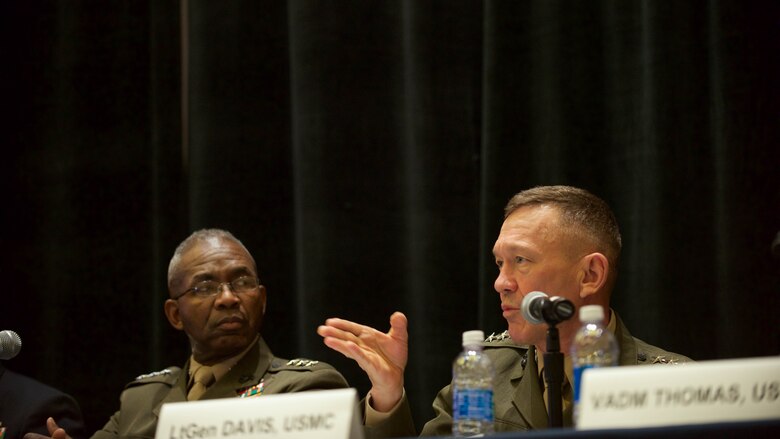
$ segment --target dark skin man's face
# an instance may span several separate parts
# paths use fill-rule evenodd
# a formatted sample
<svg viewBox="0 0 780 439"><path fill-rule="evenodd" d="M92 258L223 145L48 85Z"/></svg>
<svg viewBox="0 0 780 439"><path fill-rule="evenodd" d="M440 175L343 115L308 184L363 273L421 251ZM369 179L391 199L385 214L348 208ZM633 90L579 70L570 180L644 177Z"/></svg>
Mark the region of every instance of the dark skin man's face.
<svg viewBox="0 0 780 439"><path fill-rule="evenodd" d="M191 343L194 359L200 363L208 365L217 363L240 353L254 340L259 331L265 309L266 291L262 285L250 292L236 293L227 285L222 286L215 297L199 297L193 293L182 294L202 281L230 282L242 276L257 277L254 261L241 245L229 239L211 238L197 242L183 253L171 286L171 296L179 299L168 299L165 304L165 312L172 326L187 333Z"/></svg>

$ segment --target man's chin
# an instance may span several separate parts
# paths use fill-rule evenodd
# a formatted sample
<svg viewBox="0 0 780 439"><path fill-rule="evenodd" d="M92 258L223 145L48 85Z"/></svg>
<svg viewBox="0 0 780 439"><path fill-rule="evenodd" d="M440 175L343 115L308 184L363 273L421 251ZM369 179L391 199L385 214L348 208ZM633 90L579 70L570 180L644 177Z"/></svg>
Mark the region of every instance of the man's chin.
<svg viewBox="0 0 780 439"><path fill-rule="evenodd" d="M220 335L214 342L213 345L215 351L219 352L223 355L233 356L238 354L251 344L254 339L254 336L250 336L246 334L230 333Z"/></svg>

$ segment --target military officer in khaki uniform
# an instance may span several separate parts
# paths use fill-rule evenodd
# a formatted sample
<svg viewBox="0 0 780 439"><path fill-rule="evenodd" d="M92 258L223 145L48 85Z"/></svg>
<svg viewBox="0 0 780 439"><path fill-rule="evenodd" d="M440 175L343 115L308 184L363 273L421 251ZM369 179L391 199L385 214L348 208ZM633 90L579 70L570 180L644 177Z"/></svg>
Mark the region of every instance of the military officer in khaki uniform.
<svg viewBox="0 0 780 439"><path fill-rule="evenodd" d="M616 269L621 249L621 239L617 223L611 210L604 201L584 190L568 186L540 186L518 193L507 203L503 224L493 249L498 272L494 287L499 294L503 316L507 321L508 329L505 333L487 338L485 351L492 359L497 371L494 398L496 432L547 428L546 396L539 363L546 348L546 325L532 325L524 319L520 309L523 298L532 291L540 291L570 300L578 308L585 305L599 305L608 310L607 321L619 340L621 351L620 364L672 364L691 360L682 356L664 351L632 337L615 312L611 311L609 304L617 273ZM390 318L390 329L386 334L364 325L336 318L328 319L318 330L326 345L355 360L371 379L372 387L364 402L367 435L376 437L409 436L416 434L403 386L403 375L408 353L407 318L397 311ZM451 435L452 396L448 385L440 392L433 404L436 417L425 425L422 435ZM571 362L566 354L564 359L565 377L561 393L564 399L564 423L571 426ZM572 319L558 325L561 352L567 354L579 321Z"/></svg>
<svg viewBox="0 0 780 439"><path fill-rule="evenodd" d="M165 314L173 327L187 333L193 354L182 368L173 367L139 377L127 385L120 398L120 408L93 438L123 437L154 437L161 408L164 403L192 400L237 397L258 397L268 394L348 387L347 382L340 373L325 363L304 359L286 360L275 357L259 333L266 302L266 289L259 282L255 261L243 244L226 230L206 229L193 233L178 246L170 263L168 273L169 298L164 305ZM66 438L66 432L49 419L49 432L53 437Z"/></svg>
<svg viewBox="0 0 780 439"><path fill-rule="evenodd" d="M483 345L484 351L492 360L496 373L496 382L502 384L494 388L494 415L496 432L506 432L548 428L549 423L539 360L541 356L534 346L519 346L511 338L508 331L488 337ZM615 334L620 346L619 365L647 365L676 364L691 361L686 357L660 349L633 337L614 311L608 327ZM433 403L435 418L426 423L421 434L426 436L452 435L452 389L448 386L440 391ZM371 437L409 436L417 434L410 427L412 420L405 417L410 410L404 407L391 412L393 417L389 417L371 427ZM571 385L573 372L570 361L565 361L566 376L562 390L564 427L572 426L572 390ZM409 404L404 397L401 404ZM403 426L403 431L394 430Z"/></svg>

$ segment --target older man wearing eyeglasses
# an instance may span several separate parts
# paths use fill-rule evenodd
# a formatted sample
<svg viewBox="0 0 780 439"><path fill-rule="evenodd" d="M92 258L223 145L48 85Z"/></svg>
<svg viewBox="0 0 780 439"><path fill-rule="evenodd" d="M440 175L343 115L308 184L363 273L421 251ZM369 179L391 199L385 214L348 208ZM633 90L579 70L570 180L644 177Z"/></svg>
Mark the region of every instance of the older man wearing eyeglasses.
<svg viewBox="0 0 780 439"><path fill-rule="evenodd" d="M266 305L266 288L260 284L255 261L243 244L229 232L218 229L204 229L193 233L178 246L170 262L168 273L169 298L164 305L165 314L173 327L186 333L190 341L192 355L182 368L172 367L138 377L127 385L120 398L121 407L92 438L127 437L154 437L162 403L234 397L254 397L269 394L348 387L347 382L341 374L328 364L306 359L285 360L274 356L259 332ZM65 438L68 434L49 418L48 427L52 437ZM40 435L27 434L24 439L36 438Z"/></svg>

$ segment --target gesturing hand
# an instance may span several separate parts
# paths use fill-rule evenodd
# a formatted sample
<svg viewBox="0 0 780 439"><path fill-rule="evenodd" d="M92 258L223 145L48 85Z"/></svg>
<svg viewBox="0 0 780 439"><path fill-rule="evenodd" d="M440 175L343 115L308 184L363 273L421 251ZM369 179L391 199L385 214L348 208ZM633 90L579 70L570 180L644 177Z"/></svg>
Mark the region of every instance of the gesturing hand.
<svg viewBox="0 0 780 439"><path fill-rule="evenodd" d="M64 429L59 427L52 417L48 417L46 424L51 438L56 439L72 439L67 434ZM38 439L49 438L46 436L35 433L28 433L24 435L23 439Z"/></svg>
<svg viewBox="0 0 780 439"><path fill-rule="evenodd" d="M318 326L317 333L323 337L325 345L356 361L366 373L372 384L372 407L381 412L389 411L402 397L404 380L403 376L408 357L407 317L402 312L394 312L390 318L390 330L385 334L371 327L338 318L327 319L324 325Z"/></svg>

